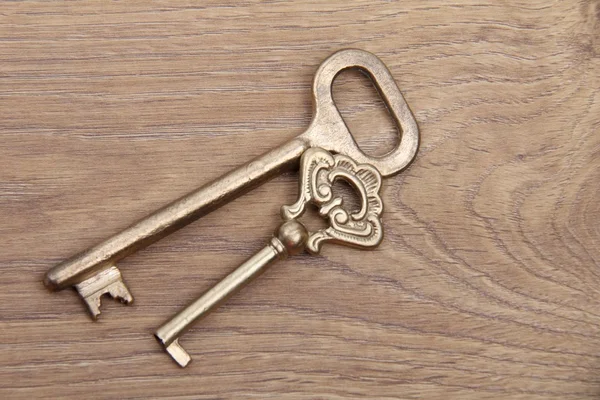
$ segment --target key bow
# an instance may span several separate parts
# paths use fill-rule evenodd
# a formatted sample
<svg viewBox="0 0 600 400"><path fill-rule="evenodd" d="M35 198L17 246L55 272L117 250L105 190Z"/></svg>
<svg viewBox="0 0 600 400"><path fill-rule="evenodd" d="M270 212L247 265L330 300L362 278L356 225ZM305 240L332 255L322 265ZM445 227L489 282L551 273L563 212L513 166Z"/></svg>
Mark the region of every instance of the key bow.
<svg viewBox="0 0 600 400"><path fill-rule="evenodd" d="M300 163L299 195L297 201L289 206L283 206L281 210L282 218L288 220L299 218L305 211L308 204L313 204L319 207L319 215L328 218L330 226L326 228L310 233L306 246L307 251L314 254L319 253L323 243L329 241L340 244L363 248L372 248L378 246L383 238L383 230L380 216L383 210L383 204L379 194L382 177L376 168L369 164L359 164L347 156L339 154L334 155L320 148L311 148L303 154ZM344 180L352 186L360 198L360 209L356 212L349 212L344 206L343 199L339 196L335 196L332 189L334 182L339 179Z"/></svg>

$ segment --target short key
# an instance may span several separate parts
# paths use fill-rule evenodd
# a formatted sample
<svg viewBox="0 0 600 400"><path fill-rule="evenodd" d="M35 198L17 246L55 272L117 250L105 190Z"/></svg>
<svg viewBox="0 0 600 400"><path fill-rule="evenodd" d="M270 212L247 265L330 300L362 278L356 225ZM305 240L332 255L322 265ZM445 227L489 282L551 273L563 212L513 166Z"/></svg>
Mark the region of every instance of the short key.
<svg viewBox="0 0 600 400"><path fill-rule="evenodd" d="M383 204L379 194L381 183L381 175L376 168L368 164L358 164L350 158L341 154L334 155L320 148L311 148L304 153L301 159L299 193L298 201L290 206L282 206L282 218L286 221L281 224L268 244L198 299L181 311L156 331L155 336L179 365L185 367L192 359L179 343L180 336L195 322L208 314L252 280L266 270L273 262L301 252L305 249L312 254L318 254L322 244L328 241L363 248L373 248L379 245L384 237L380 217L383 210ZM352 186L360 198L360 209L352 213L345 209L343 199L335 195L332 189L334 182L339 179L344 180ZM311 233L297 220L304 212L309 203L316 205L321 216L328 218L329 226L316 232Z"/></svg>
<svg viewBox="0 0 600 400"><path fill-rule="evenodd" d="M357 162L372 164L384 177L395 174L409 165L417 152L419 137L416 121L390 73L382 61L369 52L348 48L335 53L325 60L317 70L313 83L313 118L307 130L290 141L188 194L157 211L97 245L59 264L47 272L44 282L52 291L74 286L82 297L94 319L100 314L100 297L106 293L127 303L134 300L123 280L116 263L123 258L177 230L212 211L287 169L296 166L301 156L306 150L316 147L348 156ZM358 68L370 77L388 108L401 133L397 147L389 153L380 157L371 157L362 152L353 138L334 103L332 92L332 84L335 77L342 71L350 68Z"/></svg>

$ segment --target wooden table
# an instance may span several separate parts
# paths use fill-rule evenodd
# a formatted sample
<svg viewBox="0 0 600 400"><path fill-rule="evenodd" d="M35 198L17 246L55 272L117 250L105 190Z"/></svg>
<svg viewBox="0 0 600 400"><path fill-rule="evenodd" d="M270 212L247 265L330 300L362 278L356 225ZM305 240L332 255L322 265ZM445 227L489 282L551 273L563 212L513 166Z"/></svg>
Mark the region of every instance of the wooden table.
<svg viewBox="0 0 600 400"><path fill-rule="evenodd" d="M0 399L58 398L303 399L587 399L600 397L600 5L599 1L312 1L302 2L34 2L2 2L0 10ZM329 245L320 257L300 256L279 264L184 336L182 342L196 360L185 369L177 368L152 337L153 330L262 246L279 220L278 208L296 199L297 174L285 174L119 264L136 300L129 308L105 299L100 320L92 322L74 291L48 292L42 284L43 275L51 266L122 229L149 212L301 132L311 120L310 81L321 60L345 46L373 51L388 65L415 114L423 142L416 160L407 171L383 182L385 242L375 251L367 252ZM370 82L357 73L346 72L335 82L335 97L350 128L366 151L379 154L392 147L395 129Z"/></svg>

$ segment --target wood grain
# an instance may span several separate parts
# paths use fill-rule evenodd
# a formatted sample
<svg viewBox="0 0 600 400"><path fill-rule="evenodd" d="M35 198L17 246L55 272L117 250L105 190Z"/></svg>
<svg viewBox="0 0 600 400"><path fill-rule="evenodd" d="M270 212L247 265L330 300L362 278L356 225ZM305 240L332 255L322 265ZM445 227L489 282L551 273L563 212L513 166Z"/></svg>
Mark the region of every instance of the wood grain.
<svg viewBox="0 0 600 400"><path fill-rule="evenodd" d="M600 397L600 4L599 0L562 1L316 1L1 2L0 10L0 398L265 399L589 399ZM369 253L330 245L320 257L301 256L279 264L183 337L182 342L196 360L186 369L178 368L151 337L154 329L263 245L278 221L278 208L296 198L296 174L282 176L119 264L136 300L130 308L105 299L100 321L92 323L76 295L70 290L50 294L40 282L47 268L122 229L145 214L301 132L310 121L310 81L319 63L335 50L347 47L365 48L381 57L391 70L420 124L423 145L412 167L383 184L385 242ZM360 144L371 153L384 152L392 146L395 130L370 83L356 73L344 73L335 83L335 97Z"/></svg>

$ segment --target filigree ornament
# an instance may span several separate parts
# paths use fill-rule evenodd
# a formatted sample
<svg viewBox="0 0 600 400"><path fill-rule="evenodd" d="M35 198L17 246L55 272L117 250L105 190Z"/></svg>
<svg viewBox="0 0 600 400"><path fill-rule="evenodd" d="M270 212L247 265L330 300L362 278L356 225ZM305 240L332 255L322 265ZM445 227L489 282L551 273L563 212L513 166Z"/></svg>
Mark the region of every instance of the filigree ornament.
<svg viewBox="0 0 600 400"><path fill-rule="evenodd" d="M283 206L281 210L282 216L285 220L298 219L305 211L307 204L315 204L319 209L319 215L328 218L330 226L310 234L306 247L310 253L319 253L322 245L325 241L361 248L372 248L378 246L383 238L383 231L380 216L383 210L383 204L379 194L381 183L381 176L375 167L369 164L358 164L349 157L339 154L333 155L327 151L320 148L311 148L303 154L300 163L300 179L298 200L292 206ZM354 188L360 199L360 209L353 213L344 208L343 199L333 193L332 186L337 179L344 180Z"/></svg>

